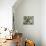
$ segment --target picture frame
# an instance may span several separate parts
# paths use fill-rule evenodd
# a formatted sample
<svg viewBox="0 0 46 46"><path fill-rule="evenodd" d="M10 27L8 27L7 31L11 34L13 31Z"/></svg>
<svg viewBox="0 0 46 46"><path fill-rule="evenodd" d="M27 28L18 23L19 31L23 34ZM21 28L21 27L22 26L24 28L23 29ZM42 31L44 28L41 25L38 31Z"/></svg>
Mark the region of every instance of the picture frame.
<svg viewBox="0 0 46 46"><path fill-rule="evenodd" d="M34 16L24 16L23 19L23 24L26 25L33 25L34 23Z"/></svg>

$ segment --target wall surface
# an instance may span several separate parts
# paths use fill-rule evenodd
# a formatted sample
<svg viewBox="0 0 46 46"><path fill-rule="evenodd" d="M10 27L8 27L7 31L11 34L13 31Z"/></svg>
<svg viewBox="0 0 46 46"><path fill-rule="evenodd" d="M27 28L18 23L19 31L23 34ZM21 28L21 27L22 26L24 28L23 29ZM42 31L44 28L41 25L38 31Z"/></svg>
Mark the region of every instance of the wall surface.
<svg viewBox="0 0 46 46"><path fill-rule="evenodd" d="M46 0L42 0L41 3L41 37L42 39L41 38L42 42L42 46L46 46Z"/></svg>
<svg viewBox="0 0 46 46"><path fill-rule="evenodd" d="M0 0L0 27L6 27L10 29L12 28L12 8L13 4L17 1L15 0Z"/></svg>
<svg viewBox="0 0 46 46"><path fill-rule="evenodd" d="M21 12L21 10L20 11L21 13L19 13L18 17L17 17L17 13L15 12L16 17L15 20L17 20L15 21L16 29L21 32L23 32L23 34L25 35L24 37L26 38L25 36L27 36L28 37L29 36L29 38L34 39L36 42L38 46L39 42L37 42L39 40L40 41L40 38L42 42L42 46L46 46L46 0L41 0L41 3L42 5L41 5L42 8L41 9L42 11L41 11L42 13L41 13L41 18L40 18L40 15L39 14L40 14L40 12L38 10L40 6L39 2L40 2L40 0L36 0L34 1L34 0L30 0L32 2L32 4L31 3L29 3L29 1L28 2L26 2L27 4L26 4L22 2L23 4L21 5L22 8L21 9L25 9L25 10L22 10L23 12ZM0 0L0 28L2 25L3 27L8 27L10 29L12 28L12 7L16 1L16 0ZM34 19L35 21L34 25L33 26L30 25L30 26L29 25L23 25L23 16L28 16L28 15L32 16L33 15L36 18ZM41 22L39 23L40 19L41 19ZM39 33L41 34L41 39ZM28 13L25 14L25 12L28 12ZM19 10L17 10L15 9L17 11L19 12ZM26 11L26 9L28 9L28 11ZM41 29L39 25L41 25ZM13 7L16 8L17 6ZM29 9L28 6L30 7ZM37 4L35 5L35 3ZM31 6L29 4L31 4ZM24 7L22 5L24 5ZM35 10L33 10L34 8ZM30 12L28 12L30 10ZM35 13L33 11L35 11ZM22 13L24 13L24 14L22 14ZM21 24L20 26L19 24ZM28 35L26 35L27 33ZM38 8L35 7L38 7ZM17 8L20 9L20 8ZM35 2L35 1L37 1ZM39 5L37 6L37 5ZM30 12L32 12L30 13ZM21 16L21 15L23 15ZM16 18L18 18L16 19ZM22 18L20 19L20 18ZM37 21L37 20L39 20ZM42 23L40 24L40 23ZM25 2L25 1L24 1ZM34 3L33 3L34 2ZM27 4L28 4L28 5ZM32 5L33 5L33 6ZM39 6L39 7L38 7ZM31 9L30 8L31 8ZM32 10L31 10L32 9ZM36 10L37 9L37 10ZM36 10L36 11L35 10ZM37 12L36 11L37 11ZM33 13L34 13L34 14ZM37 13L37 14L36 14ZM38 13L39 13L39 14ZM21 14L21 15L20 15ZM39 15L39 16L38 15ZM22 19L22 20L21 20ZM20 20L21 20L21 21ZM20 22L19 21L20 21ZM19 22L19 23L18 22ZM17 27L18 27L18 28ZM38 30L38 31L37 31ZM41 32L41 33L40 32ZM38 34L38 35L37 35ZM30 36L29 35L30 35ZM31 37L30 37L31 36Z"/></svg>
<svg viewBox="0 0 46 46"><path fill-rule="evenodd" d="M17 2L14 6L13 8L14 18L15 22L14 22L16 30L18 30L18 32L22 32L23 33L23 37L29 39L31 39L35 41L36 46L41 46L41 32L40 34L41 30L41 0L22 0L21 4L20 2L18 6ZM26 16L34 16L34 24L32 25L24 25L23 22L23 17ZM16 4L17 4L17 8L16 5Z"/></svg>

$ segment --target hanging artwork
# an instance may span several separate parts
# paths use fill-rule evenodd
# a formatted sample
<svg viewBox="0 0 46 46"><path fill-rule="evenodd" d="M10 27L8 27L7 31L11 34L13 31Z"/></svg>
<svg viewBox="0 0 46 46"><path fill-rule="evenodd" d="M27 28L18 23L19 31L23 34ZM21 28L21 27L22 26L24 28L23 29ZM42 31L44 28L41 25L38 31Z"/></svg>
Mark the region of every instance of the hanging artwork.
<svg viewBox="0 0 46 46"><path fill-rule="evenodd" d="M34 16L24 16L23 20L23 24L26 25L33 25L34 23Z"/></svg>

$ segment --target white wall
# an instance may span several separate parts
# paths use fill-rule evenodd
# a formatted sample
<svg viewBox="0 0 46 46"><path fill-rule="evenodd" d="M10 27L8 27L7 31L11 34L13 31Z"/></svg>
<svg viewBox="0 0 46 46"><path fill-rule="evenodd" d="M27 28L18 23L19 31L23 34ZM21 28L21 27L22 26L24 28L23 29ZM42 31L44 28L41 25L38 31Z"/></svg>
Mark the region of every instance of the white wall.
<svg viewBox="0 0 46 46"><path fill-rule="evenodd" d="M7 27L9 28L9 27L12 28L12 7L16 0L0 0L0 26ZM35 39L35 38L38 38L38 35L40 39L39 32L40 31L40 26L39 26L40 24L36 22L39 22L40 15L39 16L36 16L37 14L35 16L35 25L34 26L24 26L22 25L23 19L22 18L23 18L23 15L21 14L22 16L21 17L22 20L21 20L22 22L19 22L19 24L18 25L21 24L21 26L19 26L20 28L16 29L19 30L20 32L24 32L24 34L26 34L28 32L31 35L31 38L33 38L33 35L35 40L37 41L37 39ZM46 0L41 0L42 2L41 4L42 4L42 8L41 9L42 9L42 15L41 15L41 35L42 37L41 38L42 38L42 46L46 46L46 36L45 35L46 35ZM35 37L37 32L38 33L37 37ZM29 15L30 13L27 14L24 14L24 15ZM34 7L35 7L35 4L32 2L32 4L34 4ZM28 6L25 7L28 9ZM35 2L34 0L31 0ZM34 14L31 13L32 15ZM38 3L36 5L38 4L40 6ZM24 35L27 36L27 35ZM38 9L36 11L38 10ZM38 17L38 19L37 18ZM34 28L32 29L32 28ZM21 31L21 30L23 30ZM39 30L37 31L37 30ZM30 32L30 31L32 31ZM36 1L37 2L37 1ZM21 6L22 7L22 6ZM32 6L33 7L33 6ZM23 9L24 9L24 8ZM26 9L25 10L26 10ZM30 10L30 9L29 10ZM20 11L21 11L21 10ZM23 13L23 12L22 13ZM19 14L20 15L20 14ZM18 18L18 17L17 18ZM20 18L20 17L19 18ZM20 20L20 19L19 19ZM37 20L38 20L38 21ZM16 24L17 25L17 24ZM37 25L38 25L38 26ZM17 26L18 27L18 26ZM30 27L31 27L31 28ZM39 28L38 27L39 27ZM35 35L34 35L35 34Z"/></svg>
<svg viewBox="0 0 46 46"><path fill-rule="evenodd" d="M23 0L22 4L21 2L16 8L16 5L14 5L13 10L15 18L15 28L19 31L17 32L22 32L23 33L25 38L28 37L26 38L31 39L35 41L36 45L37 46L41 46L41 32L40 34L41 30L41 0ZM23 25L23 17L26 16L34 16L34 25Z"/></svg>
<svg viewBox="0 0 46 46"><path fill-rule="evenodd" d="M12 28L12 7L16 0L0 0L0 27L6 27L10 29Z"/></svg>
<svg viewBox="0 0 46 46"><path fill-rule="evenodd" d="M42 0L41 3L41 34L42 42L42 46L46 46L46 0Z"/></svg>

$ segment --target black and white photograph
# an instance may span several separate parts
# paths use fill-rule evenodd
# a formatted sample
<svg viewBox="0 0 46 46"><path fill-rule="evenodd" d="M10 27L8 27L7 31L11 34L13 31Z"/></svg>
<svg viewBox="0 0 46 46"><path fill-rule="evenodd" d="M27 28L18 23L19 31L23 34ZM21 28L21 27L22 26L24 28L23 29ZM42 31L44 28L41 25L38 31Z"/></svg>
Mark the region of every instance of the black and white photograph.
<svg viewBox="0 0 46 46"><path fill-rule="evenodd" d="M26 25L33 25L34 23L34 16L24 16L23 20L23 24Z"/></svg>

